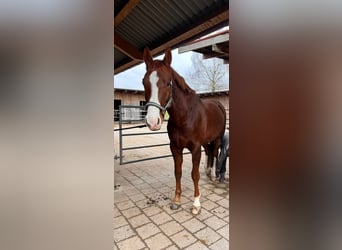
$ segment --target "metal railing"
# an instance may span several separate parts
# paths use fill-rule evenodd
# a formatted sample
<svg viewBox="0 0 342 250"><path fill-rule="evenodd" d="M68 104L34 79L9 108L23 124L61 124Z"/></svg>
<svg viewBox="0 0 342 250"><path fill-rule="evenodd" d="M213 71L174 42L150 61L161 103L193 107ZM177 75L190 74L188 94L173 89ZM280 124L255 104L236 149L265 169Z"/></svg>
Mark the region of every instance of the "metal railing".
<svg viewBox="0 0 342 250"><path fill-rule="evenodd" d="M136 142L140 142L140 138L147 135L163 134L167 134L167 131L157 132L153 132L146 129L145 120L146 110L145 106L122 105L116 113L119 119L119 128L113 130L119 132L119 153L120 155L116 158L120 158L120 165L139 162L143 161L152 160L168 157L172 157L172 154L161 155L148 157L142 157L138 159L124 161L124 152L143 149L146 148L153 148L158 147L169 146L169 142L167 143L151 144L147 145L125 146L124 138L133 136L137 137ZM145 128L144 132L139 133L133 132L126 132L137 128ZM133 123L137 124L141 123L142 124L130 127L123 127L124 124L131 124ZM190 154L189 150L185 149L185 152L183 152L183 155ZM204 150L201 151L204 152Z"/></svg>
<svg viewBox="0 0 342 250"><path fill-rule="evenodd" d="M150 131L138 133L123 132L126 130L137 128L143 128L147 125L142 125L125 128L124 129L123 124L140 123L145 123L145 118L146 112L145 106L124 105L119 107L119 113L118 111L119 119L119 129L117 129L119 132L119 137L120 165L137 162L157 159L167 157L171 157L172 154L157 156L141 158L137 160L132 160L124 161L124 152L131 150L137 150L147 148L159 147L164 146L168 146L170 143L164 143L145 145L141 146L125 147L124 144L124 137L134 136L138 137L143 136L157 134L167 134L167 131L159 132L150 132ZM137 138L137 143L139 140Z"/></svg>

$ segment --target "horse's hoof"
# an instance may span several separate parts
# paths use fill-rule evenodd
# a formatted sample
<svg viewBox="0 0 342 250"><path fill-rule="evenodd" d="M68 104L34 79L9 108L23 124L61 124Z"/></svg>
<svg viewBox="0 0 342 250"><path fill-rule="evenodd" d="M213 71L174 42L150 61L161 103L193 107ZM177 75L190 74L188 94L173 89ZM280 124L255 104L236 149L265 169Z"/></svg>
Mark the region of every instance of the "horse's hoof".
<svg viewBox="0 0 342 250"><path fill-rule="evenodd" d="M198 215L201 211L201 207L196 207L194 206L191 211L193 215Z"/></svg>
<svg viewBox="0 0 342 250"><path fill-rule="evenodd" d="M170 205L170 209L173 210L178 210L180 208L180 204L173 203Z"/></svg>

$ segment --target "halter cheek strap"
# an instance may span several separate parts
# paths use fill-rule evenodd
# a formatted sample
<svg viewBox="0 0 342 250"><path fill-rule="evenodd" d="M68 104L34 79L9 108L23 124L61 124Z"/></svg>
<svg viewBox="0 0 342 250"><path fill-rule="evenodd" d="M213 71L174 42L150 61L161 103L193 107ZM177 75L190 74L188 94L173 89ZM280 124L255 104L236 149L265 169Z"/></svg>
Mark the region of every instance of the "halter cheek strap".
<svg viewBox="0 0 342 250"><path fill-rule="evenodd" d="M164 113L165 113L167 109L171 106L172 100L172 86L170 83L170 97L166 105L164 106L166 107L164 107L159 104L155 102L148 102L146 103L146 107L151 106L157 107L158 108Z"/></svg>

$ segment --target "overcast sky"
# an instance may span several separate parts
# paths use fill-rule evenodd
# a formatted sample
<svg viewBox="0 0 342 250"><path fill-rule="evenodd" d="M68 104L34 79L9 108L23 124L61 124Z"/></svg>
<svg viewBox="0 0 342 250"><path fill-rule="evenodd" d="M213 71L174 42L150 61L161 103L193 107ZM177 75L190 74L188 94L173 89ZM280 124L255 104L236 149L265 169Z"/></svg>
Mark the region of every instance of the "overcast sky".
<svg viewBox="0 0 342 250"><path fill-rule="evenodd" d="M139 90L143 90L142 79L146 71L145 63L142 63L130 69L115 75L114 78L115 84L115 88L130 89ZM190 69L192 67L191 56L194 52L186 52L178 55L178 49L174 49L172 52L172 60L171 65L180 75L184 76ZM164 54L153 59L158 59L162 60L164 58Z"/></svg>

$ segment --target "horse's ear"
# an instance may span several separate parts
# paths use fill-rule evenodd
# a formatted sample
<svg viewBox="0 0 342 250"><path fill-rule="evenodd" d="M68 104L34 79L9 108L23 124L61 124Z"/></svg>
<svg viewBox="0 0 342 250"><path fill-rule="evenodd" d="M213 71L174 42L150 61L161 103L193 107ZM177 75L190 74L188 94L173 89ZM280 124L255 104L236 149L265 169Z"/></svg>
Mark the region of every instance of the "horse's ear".
<svg viewBox="0 0 342 250"><path fill-rule="evenodd" d="M172 58L171 49L169 48L167 48L165 52L165 55L163 60L165 64L167 64L169 67L171 64Z"/></svg>
<svg viewBox="0 0 342 250"><path fill-rule="evenodd" d="M143 59L146 65L146 69L148 69L151 65L153 61L153 58L151 54L151 52L147 47L145 49L144 48Z"/></svg>

